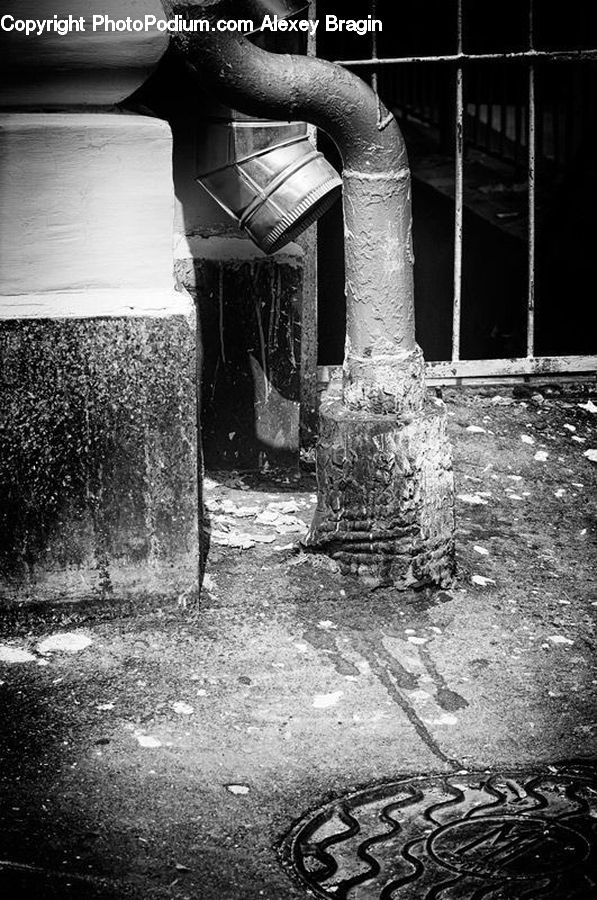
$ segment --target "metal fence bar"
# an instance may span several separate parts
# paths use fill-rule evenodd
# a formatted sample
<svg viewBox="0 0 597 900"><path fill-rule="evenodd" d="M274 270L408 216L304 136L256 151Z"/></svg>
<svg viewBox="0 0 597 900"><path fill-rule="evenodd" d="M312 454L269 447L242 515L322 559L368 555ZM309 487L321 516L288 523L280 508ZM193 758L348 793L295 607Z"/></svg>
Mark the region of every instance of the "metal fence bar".
<svg viewBox="0 0 597 900"><path fill-rule="evenodd" d="M535 268L536 250L535 241L536 235L535 222L536 200L536 118L535 95L535 66L531 63L528 74L528 287L527 310L527 338L526 355L528 359L534 358L535 332ZM534 40L533 17L533 0L529 0L529 46L532 51Z"/></svg>
<svg viewBox="0 0 597 900"><path fill-rule="evenodd" d="M426 361L426 376L428 384L453 384L465 379L490 380L508 378L516 380L532 377L558 379L562 376L589 376L597 380L597 356L588 355L584 356L556 356L528 358L507 358L449 361ZM330 378L342 372L342 366L318 366L318 380L321 385L329 383Z"/></svg>
<svg viewBox="0 0 597 900"><path fill-rule="evenodd" d="M459 66L456 72L456 111L455 134L455 183L454 256L454 286L452 336L452 361L456 363L460 358L461 306L462 294L462 269L463 223L464 205L463 201L464 181L463 177L464 159L464 107L463 84L463 68ZM458 0L457 11L457 41L458 53L462 54L462 0Z"/></svg>
<svg viewBox="0 0 597 900"><path fill-rule="evenodd" d="M402 105L395 110L406 120L410 115L434 123L436 115L436 96L428 86L427 70L408 65L423 63L446 63L455 66L455 121L454 294L452 324L452 360L427 363L427 375L438 382L453 383L465 379L540 377L561 374L571 376L592 373L597 369L597 356L569 356L535 357L536 190L538 159L551 155L557 164L563 143L565 157L574 142L569 123L563 120L564 135L559 135L560 109L546 107L537 91L537 64L558 63L584 63L597 61L597 49L571 50L536 50L534 46L533 0L528 0L528 50L488 53L465 53L463 47L463 0L457 0L457 52L452 54L379 58L376 32L371 32L371 59L340 59L335 62L346 67L370 70L371 85L375 91L386 83L381 81L381 67L387 67L393 81L399 66L406 65ZM495 144L502 158L528 165L528 286L526 325L526 355L516 359L461 360L461 346L464 198L464 132L465 128L464 75L467 63L525 63L527 68L528 115L524 116L524 101L508 102L512 86L488 97L483 105L479 77L470 79L470 86L475 88L469 111L472 117L472 143L478 145L483 136L482 112L486 112L485 141L490 152ZM498 113L499 133L494 135L493 109ZM377 0L370 0L371 13L376 16ZM544 119L551 114L551 130ZM437 107L438 122L442 111ZM554 145L549 152L549 138Z"/></svg>
<svg viewBox="0 0 597 900"><path fill-rule="evenodd" d="M597 60L597 49L586 49L587 50L542 51L538 50L516 51L504 53L493 53L471 54L466 53L454 54L419 56L408 56L391 58L349 59L333 60L336 64L348 67L367 66L381 66L414 63L437 62L455 63L470 62L514 62L518 61L575 62Z"/></svg>
<svg viewBox="0 0 597 900"><path fill-rule="evenodd" d="M371 58L376 61L377 57L377 32L375 29L371 31ZM376 67L371 75L371 86L373 91L378 95L378 72ZM377 0L371 0L370 7L372 18L375 20L377 13Z"/></svg>

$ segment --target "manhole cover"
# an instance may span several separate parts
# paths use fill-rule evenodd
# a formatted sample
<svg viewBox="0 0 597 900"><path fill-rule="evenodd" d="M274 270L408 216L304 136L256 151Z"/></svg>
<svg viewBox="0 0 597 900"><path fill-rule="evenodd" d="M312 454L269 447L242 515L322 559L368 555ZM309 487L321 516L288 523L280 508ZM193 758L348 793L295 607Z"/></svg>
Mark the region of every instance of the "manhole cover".
<svg viewBox="0 0 597 900"><path fill-rule="evenodd" d="M563 769L553 767L545 774L470 774L411 779L378 786L342 798L305 817L285 840L285 853L295 873L316 897L352 900L526 900L588 900L597 898L597 786L594 769L586 765Z"/></svg>

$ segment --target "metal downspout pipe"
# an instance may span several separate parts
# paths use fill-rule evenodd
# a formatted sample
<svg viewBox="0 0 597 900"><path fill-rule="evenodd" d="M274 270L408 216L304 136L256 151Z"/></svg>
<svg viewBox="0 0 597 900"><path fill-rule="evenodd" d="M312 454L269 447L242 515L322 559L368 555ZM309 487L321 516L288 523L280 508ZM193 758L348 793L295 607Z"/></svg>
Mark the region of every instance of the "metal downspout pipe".
<svg viewBox="0 0 597 900"><path fill-rule="evenodd" d="M380 411L399 411L405 403L403 385L395 383L395 356L421 375L422 357L415 344L411 223L410 178L405 144L396 121L363 80L337 65L315 58L265 52L245 38L230 32L178 32L175 42L218 100L248 115L295 121L308 121L327 133L336 144L343 160L343 190L347 318L344 394L346 403L352 407L372 406ZM176 7L174 12L217 19L222 4Z"/></svg>
<svg viewBox="0 0 597 900"><path fill-rule="evenodd" d="M424 358L415 341L410 176L404 139L394 118L364 81L337 65L316 58L266 52L236 33L213 31L178 32L173 40L218 100L247 115L310 122L328 134L338 148L342 158L347 324L342 386L333 383L322 400L317 451L318 505L305 545L327 553L338 562L343 573L356 575L368 584L389 584L401 589L431 585L449 586L454 570L453 478L444 404L425 400ZM171 11L187 17L198 16L215 20L230 12L230 0L202 0L176 7ZM259 0L234 0L236 16Z"/></svg>

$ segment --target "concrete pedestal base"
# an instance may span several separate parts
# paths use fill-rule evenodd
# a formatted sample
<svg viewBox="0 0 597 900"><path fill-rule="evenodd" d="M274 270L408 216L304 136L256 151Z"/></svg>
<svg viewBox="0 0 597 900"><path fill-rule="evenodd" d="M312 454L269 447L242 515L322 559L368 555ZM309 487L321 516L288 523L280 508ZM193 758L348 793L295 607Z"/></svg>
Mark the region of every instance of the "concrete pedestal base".
<svg viewBox="0 0 597 900"><path fill-rule="evenodd" d="M165 600L184 591L197 591L199 565L195 329L192 317L175 316L160 318L124 318L0 321L1 372L3 387L0 409L0 600L62 600L90 598L112 594L119 599L159 593Z"/></svg>
<svg viewBox="0 0 597 900"><path fill-rule="evenodd" d="M371 584L391 584L400 589L414 588L426 585L448 586L452 578L454 567L453 479L444 408L429 402L413 421L402 423L396 417L346 409L333 387L322 402L320 414L320 435L317 450L317 466L319 489L318 507L305 545L313 549L326 552L340 563L342 573L357 575Z"/></svg>
<svg viewBox="0 0 597 900"><path fill-rule="evenodd" d="M10 601L80 599L112 594L117 598L153 594L165 598L199 590L199 575L196 356L195 312L188 294L174 290L172 242L174 201L171 168L172 142L168 124L153 118L113 113L39 113L9 113L0 116L0 157L3 164L0 289L0 597Z"/></svg>

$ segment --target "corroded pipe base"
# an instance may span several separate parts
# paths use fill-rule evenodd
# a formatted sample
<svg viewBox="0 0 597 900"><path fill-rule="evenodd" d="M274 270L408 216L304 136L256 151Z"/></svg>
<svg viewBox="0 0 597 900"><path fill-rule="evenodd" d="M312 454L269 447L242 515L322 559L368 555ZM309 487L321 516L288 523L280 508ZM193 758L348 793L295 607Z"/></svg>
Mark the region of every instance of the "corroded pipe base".
<svg viewBox="0 0 597 900"><path fill-rule="evenodd" d="M388 584L403 590L431 585L448 587L454 572L453 480L450 445L447 438L445 409L441 401L428 402L415 419L404 423L396 417L346 409L337 391L331 390L321 404L317 465L319 493L318 506L305 545L309 548L327 553L339 563L343 573L356 575L371 584Z"/></svg>

